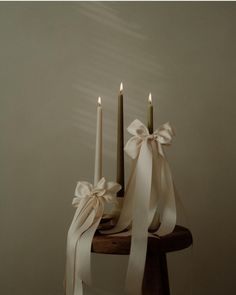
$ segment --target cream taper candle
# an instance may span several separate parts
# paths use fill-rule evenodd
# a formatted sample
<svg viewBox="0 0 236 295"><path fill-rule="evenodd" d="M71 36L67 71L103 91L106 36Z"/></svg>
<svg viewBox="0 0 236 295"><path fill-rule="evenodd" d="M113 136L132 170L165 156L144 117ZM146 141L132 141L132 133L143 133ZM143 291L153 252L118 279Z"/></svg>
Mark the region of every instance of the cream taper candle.
<svg viewBox="0 0 236 295"><path fill-rule="evenodd" d="M102 177L102 114L101 97L98 97L97 110L97 118L96 133L96 137L95 156L95 160L94 179L94 185L96 185Z"/></svg>

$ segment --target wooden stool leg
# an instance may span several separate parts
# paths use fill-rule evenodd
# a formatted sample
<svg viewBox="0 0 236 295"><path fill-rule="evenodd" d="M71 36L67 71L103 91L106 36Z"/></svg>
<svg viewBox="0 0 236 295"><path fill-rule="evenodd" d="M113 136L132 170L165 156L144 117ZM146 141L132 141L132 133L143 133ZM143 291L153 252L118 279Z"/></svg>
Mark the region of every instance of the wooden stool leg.
<svg viewBox="0 0 236 295"><path fill-rule="evenodd" d="M142 291L143 295L170 295L169 283L168 276L167 262L166 258L166 254L163 252L156 251L156 253L154 252L148 252L146 260L145 272L143 282Z"/></svg>

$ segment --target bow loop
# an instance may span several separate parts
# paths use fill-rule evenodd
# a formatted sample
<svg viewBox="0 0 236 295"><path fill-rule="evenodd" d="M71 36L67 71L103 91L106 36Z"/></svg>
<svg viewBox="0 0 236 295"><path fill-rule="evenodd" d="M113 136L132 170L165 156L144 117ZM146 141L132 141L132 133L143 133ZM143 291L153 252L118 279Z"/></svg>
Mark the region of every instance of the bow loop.
<svg viewBox="0 0 236 295"><path fill-rule="evenodd" d="M145 137L149 135L149 132L147 128L140 120L136 119L128 126L127 131L132 135L140 137L140 138Z"/></svg>
<svg viewBox="0 0 236 295"><path fill-rule="evenodd" d="M90 197L91 196L91 192L93 187L92 186L89 182L83 181L79 181L77 184L74 195L75 195L75 197L72 202L72 204L74 207L78 207L79 204L82 199L85 199Z"/></svg>
<svg viewBox="0 0 236 295"><path fill-rule="evenodd" d="M161 144L166 145L170 145L172 142L173 136L175 135L174 131L169 122L166 123L162 125L155 131L153 135L154 135L155 140L159 142Z"/></svg>

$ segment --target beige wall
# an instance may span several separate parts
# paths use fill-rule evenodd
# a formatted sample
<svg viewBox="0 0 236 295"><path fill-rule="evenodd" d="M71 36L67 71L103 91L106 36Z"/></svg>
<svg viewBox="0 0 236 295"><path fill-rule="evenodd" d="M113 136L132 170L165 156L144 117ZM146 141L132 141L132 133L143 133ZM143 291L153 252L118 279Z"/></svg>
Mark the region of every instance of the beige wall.
<svg viewBox="0 0 236 295"><path fill-rule="evenodd" d="M115 175L116 96L120 81L124 81L125 93L125 118L126 126L134 117L146 121L146 98L149 91L153 93L156 126L168 120L175 126L177 136L168 153L176 184L179 189L195 240L194 249L169 255L170 280L174 295L189 295L191 286L195 295L212 295L233 294L236 261L235 256L235 146L236 42L236 7L234 3L49 3L1 3L0 4L0 95L1 141L0 258L0 293L6 295L62 295L66 233L74 211L71 206L76 180L93 180L96 96L101 95L103 99L105 122L104 146L105 144L104 175L111 180ZM122 282L125 272L126 258L93 256L93 264L96 283L108 290L108 294L121 294ZM104 280L104 274L109 275L109 280ZM99 294L88 290L87 294Z"/></svg>

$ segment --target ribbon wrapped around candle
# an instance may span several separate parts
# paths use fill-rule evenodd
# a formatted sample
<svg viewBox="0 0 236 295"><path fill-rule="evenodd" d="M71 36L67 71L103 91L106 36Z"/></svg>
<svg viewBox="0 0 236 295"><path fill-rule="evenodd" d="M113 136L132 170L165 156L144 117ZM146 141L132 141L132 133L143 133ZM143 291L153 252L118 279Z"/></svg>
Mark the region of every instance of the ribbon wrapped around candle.
<svg viewBox="0 0 236 295"><path fill-rule="evenodd" d="M125 290L127 295L141 295L142 281L144 272L149 231L155 236L162 236L172 232L176 224L176 210L174 186L170 169L163 149L163 145L170 145L174 134L173 130L169 123L166 123L156 130L153 134L149 134L149 131L143 123L136 119L130 125L127 130L133 137L129 139L125 147L125 151L133 160L133 166L127 187L122 210L118 221L115 228L102 232L106 234L113 234L131 228L131 247L127 272Z"/></svg>
<svg viewBox="0 0 236 295"><path fill-rule="evenodd" d="M67 250L66 273L66 295L83 295L83 282L90 286L91 283L91 275L90 271L91 259L91 246L94 234L101 220L104 210L104 205L106 202L111 203L116 203L116 193L121 189L120 185L114 182L106 182L105 178L102 178L96 186L84 181L78 182L75 191L75 197L72 202L73 206L77 208L75 214L68 232L67 241Z"/></svg>

